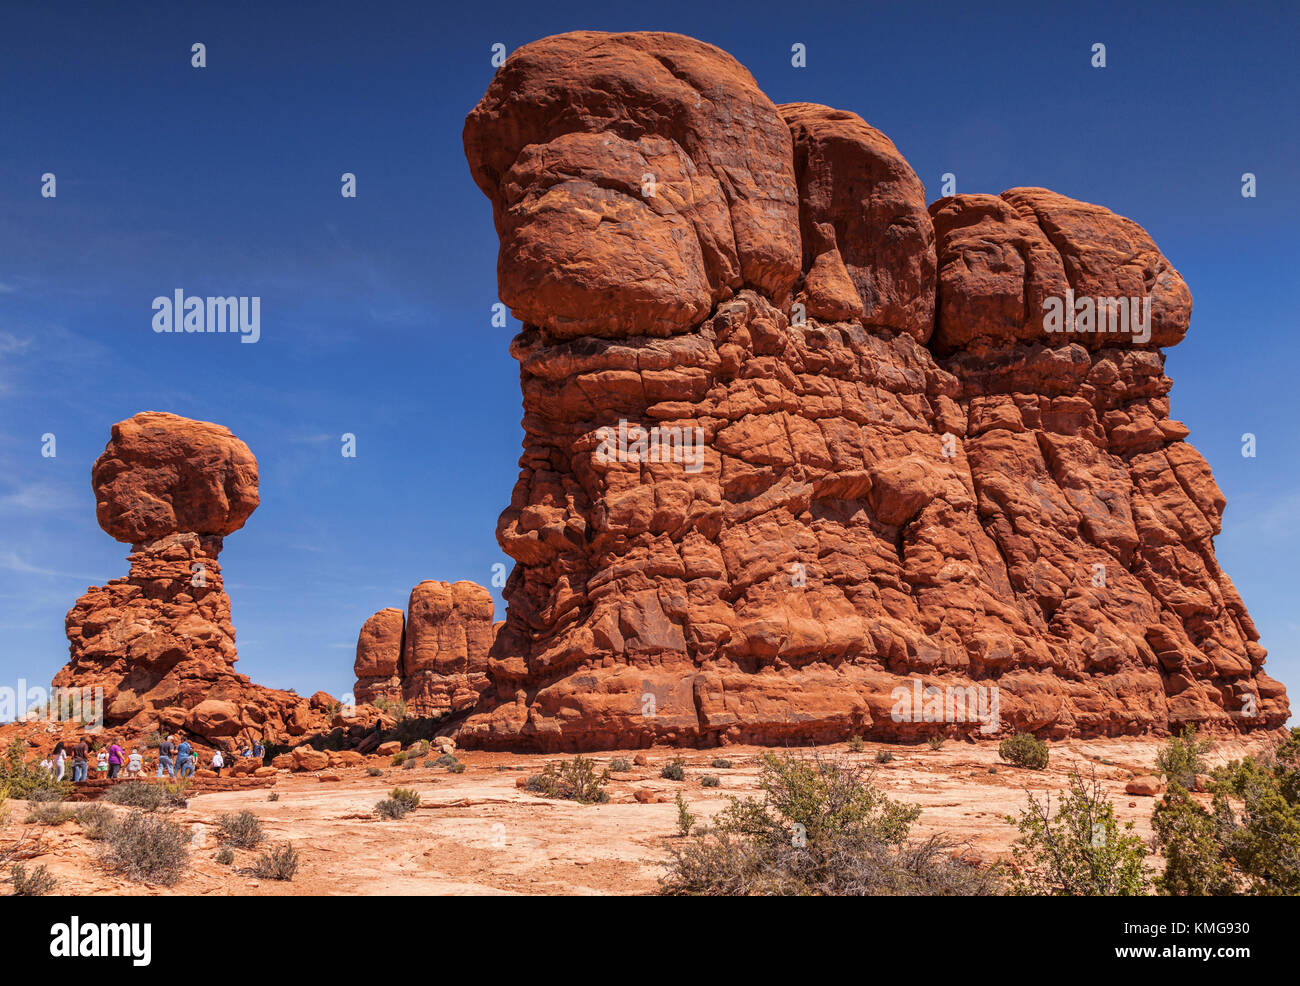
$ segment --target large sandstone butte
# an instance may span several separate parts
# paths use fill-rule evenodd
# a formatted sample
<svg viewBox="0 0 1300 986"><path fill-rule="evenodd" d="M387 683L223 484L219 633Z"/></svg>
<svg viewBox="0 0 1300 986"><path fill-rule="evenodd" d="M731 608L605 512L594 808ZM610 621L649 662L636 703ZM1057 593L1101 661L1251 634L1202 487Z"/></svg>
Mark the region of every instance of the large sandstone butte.
<svg viewBox="0 0 1300 986"><path fill-rule="evenodd" d="M1289 715L1283 686L1266 675L1255 625L1212 550L1225 500L1183 426L1170 418L1163 352L1186 333L1192 301L1183 280L1139 225L1101 208L1034 187L925 202L923 185L889 139L854 114L808 103L774 106L740 64L717 48L679 35L578 33L546 38L512 53L466 121L463 142L474 179L490 200L499 237L499 294L525 326L510 347L521 367L525 433L520 476L497 530L500 545L517 563L505 589L508 610L486 666L490 684L457 729L465 745L562 749L748 741L770 743L915 736L973 726L899 720L894 689L912 684L998 687L1000 730L1028 729L1050 737L1161 733L1188 722L1214 730L1278 727ZM1044 304L1069 292L1150 303L1147 331L1092 333L1083 321L1046 332ZM678 428L702 441L667 455L638 455L636 428ZM631 453L606 454L621 419L633 430Z"/></svg>
<svg viewBox="0 0 1300 986"><path fill-rule="evenodd" d="M279 744L328 727L332 710L324 693L310 699L257 685L232 669L237 657L234 626L218 560L224 537L240 529L259 503L257 462L247 445L219 425L158 412L143 412L113 426L111 439L92 469L98 521L113 538L131 544L129 575L89 589L66 615L71 661L53 678L55 688L103 688L105 725L125 735L141 736L156 730L180 732L213 743L237 738L247 743L257 736Z"/></svg>

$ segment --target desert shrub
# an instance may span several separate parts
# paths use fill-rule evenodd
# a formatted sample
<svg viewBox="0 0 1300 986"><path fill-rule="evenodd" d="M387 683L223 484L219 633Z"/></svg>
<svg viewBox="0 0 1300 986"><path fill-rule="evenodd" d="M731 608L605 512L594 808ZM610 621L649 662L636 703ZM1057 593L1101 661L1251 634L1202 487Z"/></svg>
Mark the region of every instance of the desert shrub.
<svg viewBox="0 0 1300 986"><path fill-rule="evenodd" d="M527 782L527 789L548 797L570 800L585 804L603 803L609 800L608 794L604 789L610 778L609 768L597 774L595 761L579 755L572 760L558 763L548 763L541 773L532 775Z"/></svg>
<svg viewBox="0 0 1300 986"><path fill-rule="evenodd" d="M74 818L74 812L61 802L47 801L37 801L31 803L28 813L24 821L28 824L37 824L45 826L58 826Z"/></svg>
<svg viewBox="0 0 1300 986"><path fill-rule="evenodd" d="M720 786L720 778L716 775L703 775L700 780L701 785L702 787L713 788Z"/></svg>
<svg viewBox="0 0 1300 986"><path fill-rule="evenodd" d="M455 774L459 774L466 771L466 764L458 760L447 768L448 772Z"/></svg>
<svg viewBox="0 0 1300 986"><path fill-rule="evenodd" d="M941 736L929 736L926 741L928 747L932 750L939 750L944 744L945 738Z"/></svg>
<svg viewBox="0 0 1300 986"><path fill-rule="evenodd" d="M847 741L848 751L855 753L860 753L864 751L865 747L865 742L861 736L854 735Z"/></svg>
<svg viewBox="0 0 1300 986"><path fill-rule="evenodd" d="M696 820L697 816L690 812L688 804L679 791L676 795L675 802L678 813L677 821L679 834L684 837L689 836Z"/></svg>
<svg viewBox="0 0 1300 986"><path fill-rule="evenodd" d="M14 896L45 896L54 892L58 882L45 865L39 865L30 870L23 864L19 863L11 867L10 876Z"/></svg>
<svg viewBox="0 0 1300 986"><path fill-rule="evenodd" d="M882 750L877 752L875 759L876 763L881 764L892 762L894 760L894 756L892 752L888 750Z"/></svg>
<svg viewBox="0 0 1300 986"><path fill-rule="evenodd" d="M269 793L268 798L267 797L268 802L278 802L281 797L280 793L277 791L273 791Z"/></svg>
<svg viewBox="0 0 1300 986"><path fill-rule="evenodd" d="M254 864L252 868L253 873L257 878L283 881L291 881L296 873L300 860L300 855L291 843L286 842L281 846L272 849L267 853L263 853Z"/></svg>
<svg viewBox="0 0 1300 986"><path fill-rule="evenodd" d="M1156 759L1156 770L1164 776L1169 784L1177 784L1188 791L1195 789L1195 775L1209 770L1204 756L1213 746L1213 741L1198 739L1196 727L1188 725L1181 734L1169 737L1158 753Z"/></svg>
<svg viewBox="0 0 1300 986"><path fill-rule="evenodd" d="M394 700L381 696L374 699L371 704L376 708L395 717L400 722L406 719L407 715L407 708L405 702L400 699Z"/></svg>
<svg viewBox="0 0 1300 986"><path fill-rule="evenodd" d="M716 758L711 762L711 766L716 769L730 769L733 767L733 763L729 759L723 758Z"/></svg>
<svg viewBox="0 0 1300 986"><path fill-rule="evenodd" d="M610 772L628 772L632 770L632 766L631 762L624 758L616 758L610 761L609 768Z"/></svg>
<svg viewBox="0 0 1300 986"><path fill-rule="evenodd" d="M403 765L403 769L410 770L415 769L418 765L417 759L411 758L407 759Z"/></svg>
<svg viewBox="0 0 1300 986"><path fill-rule="evenodd" d="M264 842L265 835L261 822L255 814L247 810L234 813L222 813L217 820L220 843L238 848L252 849Z"/></svg>
<svg viewBox="0 0 1300 986"><path fill-rule="evenodd" d="M102 841L107 837L111 829L116 823L116 817L112 811L101 804L95 804L82 805L75 811L75 818L87 838L93 841Z"/></svg>
<svg viewBox="0 0 1300 986"><path fill-rule="evenodd" d="M155 730L146 735L144 739L144 744L147 749L158 749L166 739L166 735L160 731Z"/></svg>
<svg viewBox="0 0 1300 986"><path fill-rule="evenodd" d="M423 762L423 766L426 768L434 768L436 765L436 760L431 757L427 757ZM501 769L499 765L497 769Z"/></svg>
<svg viewBox="0 0 1300 986"><path fill-rule="evenodd" d="M406 762L408 758L407 752L402 751L392 755L391 764L394 766L400 766Z"/></svg>
<svg viewBox="0 0 1300 986"><path fill-rule="evenodd" d="M366 768L367 776L376 777L382 776L383 772L380 768L372 766Z"/></svg>
<svg viewBox="0 0 1300 986"><path fill-rule="evenodd" d="M1077 771L1070 773L1068 795L1063 796L1054 816L1049 793L1040 801L1032 793L1018 820L1008 815L1007 821L1018 826L1021 835L1011 850L1016 872L1011 882L1012 893L1022 896L1136 896L1148 893L1149 881L1143 863L1147 852L1142 840L1131 834L1132 822L1120 825L1094 771L1087 779Z"/></svg>
<svg viewBox="0 0 1300 986"><path fill-rule="evenodd" d="M107 866L135 881L171 886L177 882L188 866L188 848L191 836L187 829L163 817L136 810L132 812L111 828L105 843L102 859Z"/></svg>
<svg viewBox="0 0 1300 986"><path fill-rule="evenodd" d="M451 768L460 762L456 755L445 753L436 758L435 763L439 767Z"/></svg>
<svg viewBox="0 0 1300 986"><path fill-rule="evenodd" d="M939 836L911 844L906 837L921 809L894 802L873 787L863 768L853 761L835 762L816 756L805 758L784 754L766 754L760 761L759 784L764 793L762 800L733 798L709 828L702 829L682 845L671 847L666 876L660 880L660 893L671 895L984 895L998 891L998 871L978 868L953 857L954 844Z"/></svg>
<svg viewBox="0 0 1300 986"><path fill-rule="evenodd" d="M29 800L64 800L73 788L70 782L59 782L38 763L28 764L24 760L25 742L19 738L13 738L0 759L0 787L7 789L9 798Z"/></svg>
<svg viewBox="0 0 1300 986"><path fill-rule="evenodd" d="M685 780L685 763L682 757L676 757L661 769L660 778L678 781Z"/></svg>
<svg viewBox="0 0 1300 986"><path fill-rule="evenodd" d="M399 787L394 787L388 797L377 803L374 810L381 818L392 819L400 819L418 807L421 801L420 795L415 790Z"/></svg>
<svg viewBox="0 0 1300 986"><path fill-rule="evenodd" d="M1220 833L1219 820L1193 800L1186 789L1174 781L1153 811L1154 844L1164 855L1165 869L1155 880L1156 893L1166 896L1223 896L1241 893L1241 882Z"/></svg>
<svg viewBox="0 0 1300 986"><path fill-rule="evenodd" d="M408 810L413 810L419 807L421 801L421 797L415 790L401 787L394 787L390 793L389 797L394 800L407 806Z"/></svg>
<svg viewBox="0 0 1300 986"><path fill-rule="evenodd" d="M187 804L184 787L176 783L140 780L117 784L111 787L103 799L111 803L150 812L170 808L184 808Z"/></svg>
<svg viewBox="0 0 1300 986"><path fill-rule="evenodd" d="M998 751L1001 759L1011 764L1037 770L1045 769L1049 760L1049 750L1047 744L1030 733L1018 733L1000 742Z"/></svg>
<svg viewBox="0 0 1300 986"><path fill-rule="evenodd" d="M232 864L234 860L234 851L229 847L221 847L216 854L215 860L219 865L228 866Z"/></svg>
<svg viewBox="0 0 1300 986"><path fill-rule="evenodd" d="M1182 785L1172 784L1152 815L1158 845L1165 857L1165 870L1157 882L1157 890L1170 895L1200 893L1219 895L1238 893L1255 896L1300 896L1300 728L1294 728L1285 742L1272 755L1238 760L1213 771L1212 810L1207 812L1189 797ZM1188 740L1186 733L1181 739L1185 746ZM1185 769L1191 765L1184 760L1181 765Z"/></svg>

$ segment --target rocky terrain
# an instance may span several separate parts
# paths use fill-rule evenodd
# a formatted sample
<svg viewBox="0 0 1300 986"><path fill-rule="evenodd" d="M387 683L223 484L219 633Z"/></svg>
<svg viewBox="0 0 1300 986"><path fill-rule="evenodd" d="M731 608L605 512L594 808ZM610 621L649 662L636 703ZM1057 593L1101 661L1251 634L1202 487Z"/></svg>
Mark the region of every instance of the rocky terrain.
<svg viewBox="0 0 1300 986"><path fill-rule="evenodd" d="M1056 737L1162 733L1188 722L1210 730L1274 729L1289 715L1283 687L1263 671L1265 651L1243 602L1213 553L1225 500L1182 424L1171 419L1163 353L1188 331L1192 297L1177 271L1136 222L1038 187L926 201L923 185L889 139L853 113L807 103L774 106L743 67L719 49L678 35L574 33L543 39L514 51L464 125L470 172L494 207L500 296L525 325L510 347L520 364L525 427L520 477L498 526L498 543L517 562L504 591L509 605L486 666L490 685L456 730L463 745L547 750L839 740L854 733L887 740L980 729L986 722L899 708L898 687L996 691L998 726Z"/></svg>
<svg viewBox="0 0 1300 986"><path fill-rule="evenodd" d="M716 769L713 752L686 751L684 781L663 780L659 772L677 751L656 749L629 770L612 775L609 804L585 805L543 798L518 787L520 781L543 767L545 756L484 751L457 752L467 769L457 774L438 767L393 768L386 759L369 758L383 773L373 777L360 767L333 768L317 773L281 773L274 783L275 802L265 789L238 788L193 796L186 808L166 814L195 833L186 875L172 887L128 881L96 863L99 847L74 820L55 827L25 825L22 803L10 801L9 821L0 824L0 850L25 836L37 843L31 863L47 866L67 894L298 895L534 894L555 895L655 893L670 846L680 844L674 798L680 792L703 824L726 805L727 796L756 796L759 748L736 746L725 751L733 767ZM1004 817L1017 817L1031 794L1058 799L1071 768L1097 773L1120 821L1135 823L1134 834L1148 840L1153 797L1125 793L1131 776L1151 771L1158 745L1150 739L1098 739L1054 743L1047 771L1022 770L999 762L995 743L949 742L936 751L924 745L873 744L859 754L837 745L822 754L872 762L877 751L889 750L895 759L872 770L873 784L892 797L923 808L914 835L948 834L961 844L962 857L985 864L1006 859L1017 830ZM217 816L245 809L259 816L266 833L266 845L253 850L236 849L231 865L218 863ZM301 866L291 882L260 879L247 870L264 848L288 841L301 852ZM416 789L421 806L402 820L382 820L373 808L397 784ZM1211 757L1215 765L1251 751L1259 744L1234 740L1223 742ZM718 776L719 787L703 787L702 777ZM1147 864L1158 872L1159 856L1150 855ZM596 759L606 766L613 757L597 752Z"/></svg>

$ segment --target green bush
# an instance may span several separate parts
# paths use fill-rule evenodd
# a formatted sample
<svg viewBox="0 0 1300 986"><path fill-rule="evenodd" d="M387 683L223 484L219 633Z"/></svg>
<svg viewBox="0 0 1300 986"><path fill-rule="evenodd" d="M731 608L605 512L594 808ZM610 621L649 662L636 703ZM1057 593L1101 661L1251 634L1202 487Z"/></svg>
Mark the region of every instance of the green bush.
<svg viewBox="0 0 1300 986"><path fill-rule="evenodd" d="M135 881L171 886L177 882L188 866L188 848L191 836L187 829L163 817L149 814L143 811L133 811L113 827L106 840L102 856L104 864Z"/></svg>
<svg viewBox="0 0 1300 986"><path fill-rule="evenodd" d="M1272 755L1235 761L1212 772L1212 810L1207 812L1190 798L1181 784L1172 784L1152 815L1157 842L1165 857L1165 870L1157 882L1159 892L1174 895L1201 893L1219 895L1300 896L1300 728L1293 728L1288 738ZM1186 733L1182 738L1184 757L1189 738ZM1188 770L1192 765L1184 759L1181 766Z"/></svg>
<svg viewBox="0 0 1300 986"><path fill-rule="evenodd" d="M1113 804L1105 797L1103 788L1095 773L1086 778L1074 770L1069 777L1069 794L1061 799L1056 815L1052 814L1050 793L1040 802L1032 793L1018 820L1008 816L1007 821L1019 827L1020 837L1011 849L1016 873L1011 880L1012 893L1022 896L1137 896L1147 894L1150 882L1143 865L1147 852L1142 840L1130 833L1134 823L1125 823L1122 828L1115 818Z"/></svg>
<svg viewBox="0 0 1300 986"><path fill-rule="evenodd" d="M29 871L24 864L19 863L11 867L10 876L14 896L45 896L54 892L58 882L45 865L40 865Z"/></svg>
<svg viewBox="0 0 1300 986"><path fill-rule="evenodd" d="M389 797L394 800L407 806L408 810L414 810L419 807L421 801L421 797L415 790L399 787L394 787L390 793Z"/></svg>
<svg viewBox="0 0 1300 986"><path fill-rule="evenodd" d="M678 813L677 821L679 834L684 837L689 836L696 820L696 816L689 811L689 807L679 790L676 795L675 802Z"/></svg>
<svg viewBox="0 0 1300 986"><path fill-rule="evenodd" d="M730 769L733 767L733 763L728 759L722 758L718 758L711 761L711 766L716 769Z"/></svg>
<svg viewBox="0 0 1300 986"><path fill-rule="evenodd" d="M407 753L403 751L393 755L391 759L391 765L396 766L400 766L407 761Z"/></svg>
<svg viewBox="0 0 1300 986"><path fill-rule="evenodd" d="M685 778L685 763L682 757L676 757L661 769L660 778L678 781L683 781Z"/></svg>
<svg viewBox="0 0 1300 986"><path fill-rule="evenodd" d="M863 768L856 761L833 762L816 755L804 759L782 753L762 756L758 781L764 793L763 800L732 798L710 827L701 830L680 846L670 847L666 876L660 880L660 893L670 895L856 895L987 895L998 891L997 870L977 868L953 857L953 844L939 835L918 843L906 839L921 809L894 802L873 787Z"/></svg>
<svg viewBox="0 0 1300 986"><path fill-rule="evenodd" d="M278 802L281 796L278 791L271 791L267 798L268 802Z"/></svg>
<svg viewBox="0 0 1300 986"><path fill-rule="evenodd" d="M1155 880L1156 892L1165 896L1224 896L1241 893L1241 882L1230 855L1221 839L1217 819L1193 800L1186 789L1176 782L1171 784L1152 814L1152 825L1155 833L1154 842L1165 858L1165 870Z"/></svg>
<svg viewBox="0 0 1300 986"><path fill-rule="evenodd" d="M1206 773L1208 768L1204 755L1212 749L1213 741L1198 739L1196 727L1188 725L1180 735L1170 736L1156 756L1157 772L1163 775L1168 784L1177 784L1188 791L1195 790L1195 775Z"/></svg>
<svg viewBox="0 0 1300 986"><path fill-rule="evenodd" d="M855 753L860 753L864 751L866 743L861 736L854 735L847 741L848 751Z"/></svg>
<svg viewBox="0 0 1300 986"><path fill-rule="evenodd" d="M247 849L255 848L264 841L265 835L261 822L255 814L247 810L234 813L224 813L218 816L217 823L219 830L219 842L224 845Z"/></svg>
<svg viewBox="0 0 1300 986"><path fill-rule="evenodd" d="M435 763L439 767L451 768L460 763L459 759L454 754L445 753L436 758Z"/></svg>
<svg viewBox="0 0 1300 986"><path fill-rule="evenodd" d="M570 761L548 763L540 774L533 775L528 779L527 789L548 797L575 801L584 804L605 803L610 798L604 789L610 778L610 769L597 773L595 761L579 755Z"/></svg>
<svg viewBox="0 0 1300 986"><path fill-rule="evenodd" d="M894 756L892 752L888 750L881 750L876 753L875 759L876 763L881 764L892 762L894 760Z"/></svg>
<svg viewBox="0 0 1300 986"><path fill-rule="evenodd" d="M1049 749L1046 743L1029 733L1018 733L1000 742L998 751L1000 758L1011 764L1031 769L1040 770L1047 766L1049 759Z"/></svg>
<svg viewBox="0 0 1300 986"><path fill-rule="evenodd" d="M703 775L700 780L701 786L708 788L715 788L720 786L720 778L715 775Z"/></svg>
<svg viewBox="0 0 1300 986"><path fill-rule="evenodd" d="M299 867L300 855L291 843L286 842L281 846L261 855L253 865L253 874L260 879L268 879L280 881L291 881Z"/></svg>
<svg viewBox="0 0 1300 986"><path fill-rule="evenodd" d="M932 736L927 738L926 742L928 747L932 750L939 750L944 744L945 738L941 736Z"/></svg>
<svg viewBox="0 0 1300 986"><path fill-rule="evenodd" d="M61 801L68 797L74 787L68 782L59 782L38 763L28 764L24 760L25 744L21 738L13 738L0 761L0 788L7 789L7 796L12 799Z"/></svg>
<svg viewBox="0 0 1300 986"><path fill-rule="evenodd" d="M376 777L382 776L383 772L379 767L371 766L366 769L367 776Z"/></svg>
<svg viewBox="0 0 1300 986"><path fill-rule="evenodd" d="M234 851L229 847L222 847L217 853L215 860L219 865L228 866L232 864L234 860Z"/></svg>
<svg viewBox="0 0 1300 986"><path fill-rule="evenodd" d="M403 769L410 770L414 769L418 766L417 759L411 758L407 759L403 765Z"/></svg>
<svg viewBox="0 0 1300 986"><path fill-rule="evenodd" d="M624 758L614 758L609 765L609 771L619 773L629 772L633 769L631 762Z"/></svg>
<svg viewBox="0 0 1300 986"><path fill-rule="evenodd" d="M376 803L374 810L381 818L393 820L402 818L409 813L409 809L405 806L391 798L386 798Z"/></svg>

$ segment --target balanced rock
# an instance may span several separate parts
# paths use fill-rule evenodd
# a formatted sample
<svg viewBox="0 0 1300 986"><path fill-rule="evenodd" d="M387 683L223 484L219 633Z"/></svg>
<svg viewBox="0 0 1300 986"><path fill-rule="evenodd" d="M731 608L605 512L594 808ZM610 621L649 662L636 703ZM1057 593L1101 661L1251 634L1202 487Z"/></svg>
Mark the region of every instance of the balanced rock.
<svg viewBox="0 0 1300 986"><path fill-rule="evenodd" d="M139 735L157 730L176 731L225 745L233 738L249 743L254 737L281 743L327 725L326 715L294 693L263 688L235 671L235 633L219 560L223 536L239 529L258 504L257 462L245 444L219 425L147 411L113 426L111 439L92 470L98 520L109 535L132 544L129 575L89 589L66 615L71 661L54 677L54 688L103 689L105 725Z"/></svg>
<svg viewBox="0 0 1300 986"><path fill-rule="evenodd" d="M517 563L503 591L509 608L486 664L445 662L408 612L402 674L416 670L441 709L461 667L487 684L455 729L460 745L558 750L697 744L921 738L937 714L975 736L1025 729L1053 737L1162 733L1190 722L1215 731L1278 727L1289 715L1284 689L1261 670L1266 651L1240 597L1213 557L1224 497L1170 409L1162 350L1187 332L1192 299L1179 274L1136 222L1040 188L951 197L926 207L923 187L893 143L856 115L806 103L775 107L736 60L716 48L678 35L574 33L541 40L514 51L464 125L470 172L494 206L500 295L524 325L510 347L521 367L524 437L520 476L498 526L498 543Z"/></svg>

